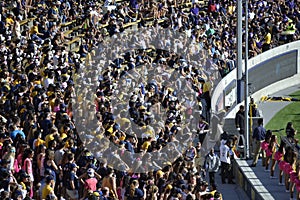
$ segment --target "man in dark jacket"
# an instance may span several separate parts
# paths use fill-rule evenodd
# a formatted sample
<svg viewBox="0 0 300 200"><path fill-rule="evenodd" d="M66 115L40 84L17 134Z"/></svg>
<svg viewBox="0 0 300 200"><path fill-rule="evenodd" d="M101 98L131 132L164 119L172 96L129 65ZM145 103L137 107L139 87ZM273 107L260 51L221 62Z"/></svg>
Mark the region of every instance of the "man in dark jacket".
<svg viewBox="0 0 300 200"><path fill-rule="evenodd" d="M244 125L245 119L245 115L244 106L242 105L241 104L239 110L236 114L235 119L235 124L237 129L241 135L243 135L245 131L245 127Z"/></svg>
<svg viewBox="0 0 300 200"><path fill-rule="evenodd" d="M251 167L255 167L257 163L258 158L261 150L261 144L265 139L266 134L266 130L263 126L263 119L261 118L259 119L258 120L258 126L254 129L252 139L253 137L254 145L255 143L255 148L253 162L251 166ZM264 153L263 156L263 162L262 162L264 165Z"/></svg>

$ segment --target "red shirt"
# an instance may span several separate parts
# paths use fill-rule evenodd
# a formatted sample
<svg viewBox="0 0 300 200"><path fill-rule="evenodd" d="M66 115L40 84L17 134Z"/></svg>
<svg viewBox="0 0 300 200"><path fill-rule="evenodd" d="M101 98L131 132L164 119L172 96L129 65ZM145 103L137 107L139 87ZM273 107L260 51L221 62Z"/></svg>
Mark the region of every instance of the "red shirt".
<svg viewBox="0 0 300 200"><path fill-rule="evenodd" d="M96 185L98 181L97 180L96 178L90 178L85 180L86 185L86 189L94 191L98 190L97 189Z"/></svg>
<svg viewBox="0 0 300 200"><path fill-rule="evenodd" d="M208 9L208 12L216 12L216 4L211 4Z"/></svg>

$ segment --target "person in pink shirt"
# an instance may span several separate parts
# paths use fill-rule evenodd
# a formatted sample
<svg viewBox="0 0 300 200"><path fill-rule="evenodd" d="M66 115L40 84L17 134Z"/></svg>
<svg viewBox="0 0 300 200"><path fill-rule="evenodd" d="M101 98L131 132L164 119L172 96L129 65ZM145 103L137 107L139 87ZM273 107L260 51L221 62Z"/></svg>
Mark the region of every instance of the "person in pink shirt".
<svg viewBox="0 0 300 200"><path fill-rule="evenodd" d="M79 177L80 181L84 184L85 188L84 193L84 197L87 196L87 195L89 191L93 191L93 192L97 190L97 187L98 179L101 179L101 177L93 168L89 168L86 173Z"/></svg>
<svg viewBox="0 0 300 200"><path fill-rule="evenodd" d="M33 172L32 163L32 159L34 155L34 151L32 149L28 148L26 149L25 149L22 159L22 170L24 170L30 177L30 196L32 199L33 195L33 183L34 179Z"/></svg>

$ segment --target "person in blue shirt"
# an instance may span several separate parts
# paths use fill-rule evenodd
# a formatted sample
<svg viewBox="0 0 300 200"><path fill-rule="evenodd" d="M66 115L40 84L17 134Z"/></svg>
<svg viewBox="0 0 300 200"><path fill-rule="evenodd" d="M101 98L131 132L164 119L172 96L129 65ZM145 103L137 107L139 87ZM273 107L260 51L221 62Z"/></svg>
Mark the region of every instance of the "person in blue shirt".
<svg viewBox="0 0 300 200"><path fill-rule="evenodd" d="M254 146L254 155L252 165L249 166L254 167L255 167L257 163L258 158L261 151L261 144L264 140L266 135L266 130L263 126L263 119L261 118L259 119L258 120L258 126L254 129L252 138L255 145ZM263 156L263 161L264 161L264 154Z"/></svg>
<svg viewBox="0 0 300 200"><path fill-rule="evenodd" d="M24 133L20 128L19 126L15 126L15 125L10 128L13 130L10 134L11 139L14 140L15 140L18 134L20 134L23 140L24 138L24 141L26 137Z"/></svg>
<svg viewBox="0 0 300 200"><path fill-rule="evenodd" d="M144 195L144 192L140 189L139 188L139 184L138 180L133 180L131 184L127 189L125 193L125 199L128 200L138 200L143 199Z"/></svg>

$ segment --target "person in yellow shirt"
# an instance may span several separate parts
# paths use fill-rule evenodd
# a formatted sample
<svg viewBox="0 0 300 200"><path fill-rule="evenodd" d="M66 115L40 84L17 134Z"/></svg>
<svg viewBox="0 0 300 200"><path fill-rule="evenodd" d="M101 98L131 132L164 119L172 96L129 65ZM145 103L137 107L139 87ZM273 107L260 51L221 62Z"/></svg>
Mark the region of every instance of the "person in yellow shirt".
<svg viewBox="0 0 300 200"><path fill-rule="evenodd" d="M13 16L11 13L9 13L6 19L6 26L13 26L14 25L14 21Z"/></svg>
<svg viewBox="0 0 300 200"><path fill-rule="evenodd" d="M266 30L264 38L264 43L262 47L262 52L264 52L270 49L271 47L271 37L272 39L271 34L270 28L267 27Z"/></svg>
<svg viewBox="0 0 300 200"><path fill-rule="evenodd" d="M33 143L34 145L33 149L34 149L40 146L41 145L45 145L45 141L41 139L42 135L42 133L38 131L35 132L36 138Z"/></svg>
<svg viewBox="0 0 300 200"><path fill-rule="evenodd" d="M46 184L42 190L42 200L46 199L48 197L46 196L51 196L55 197L54 188L54 179L52 175L48 175L46 178Z"/></svg>
<svg viewBox="0 0 300 200"><path fill-rule="evenodd" d="M32 35L33 34L39 35L43 35L43 34L39 32L38 27L38 22L36 21L34 21L33 25L30 30L30 34Z"/></svg>
<svg viewBox="0 0 300 200"><path fill-rule="evenodd" d="M60 135L59 134L57 130L58 129L52 128L50 134L48 134L45 138L45 144L48 149L49 145L48 147L50 141L54 140L56 136Z"/></svg>
<svg viewBox="0 0 300 200"><path fill-rule="evenodd" d="M233 14L235 11L235 5L233 5L233 2L230 2L230 4L227 9L227 14L229 15L233 15Z"/></svg>
<svg viewBox="0 0 300 200"><path fill-rule="evenodd" d="M38 42L43 43L43 40L39 37L44 35L44 34L39 32L38 27L38 23L39 22L35 21L34 20L33 27L32 26L29 32L31 36L32 40L36 41L40 41Z"/></svg>
<svg viewBox="0 0 300 200"><path fill-rule="evenodd" d="M150 137L148 137L146 141L143 143L142 148L143 151L147 152L148 148L150 147L152 138Z"/></svg>

